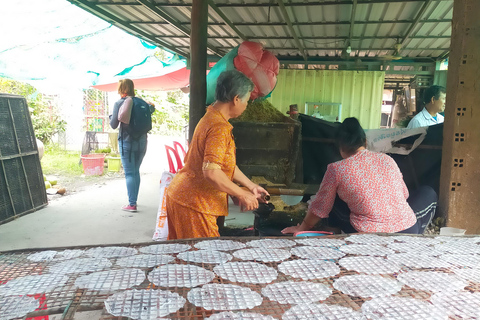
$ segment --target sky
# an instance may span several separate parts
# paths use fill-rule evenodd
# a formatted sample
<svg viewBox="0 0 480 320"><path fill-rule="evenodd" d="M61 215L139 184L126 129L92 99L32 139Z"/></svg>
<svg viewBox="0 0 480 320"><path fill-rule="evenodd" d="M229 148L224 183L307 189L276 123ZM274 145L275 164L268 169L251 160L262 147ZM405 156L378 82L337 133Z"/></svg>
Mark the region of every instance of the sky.
<svg viewBox="0 0 480 320"><path fill-rule="evenodd" d="M127 68L141 63L147 58L146 63L133 69L131 75L138 77L165 74L164 66L153 58L154 50L137 38L115 27L65 0L14 0L2 6L2 18L0 22L1 37L0 46L0 76L30 83L47 91L57 91L63 88L87 88L92 85L117 81L115 75ZM177 69L184 66L183 62L178 62L173 69Z"/></svg>

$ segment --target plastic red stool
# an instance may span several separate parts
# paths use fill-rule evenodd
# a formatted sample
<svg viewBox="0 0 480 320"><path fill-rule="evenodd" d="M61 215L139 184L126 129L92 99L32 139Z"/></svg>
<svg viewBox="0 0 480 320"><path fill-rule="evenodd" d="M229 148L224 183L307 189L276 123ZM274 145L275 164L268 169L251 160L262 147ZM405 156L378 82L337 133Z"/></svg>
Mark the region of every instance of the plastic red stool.
<svg viewBox="0 0 480 320"><path fill-rule="evenodd" d="M182 152L183 156L183 160L186 156L186 152L181 143L177 142L178 141L173 141L173 143L175 150L180 156L180 153L178 149L179 148Z"/></svg>
<svg viewBox="0 0 480 320"><path fill-rule="evenodd" d="M183 165L181 160L180 157L175 149L169 146L165 145L169 167L169 172L172 173L176 173L181 169L183 168ZM176 170L173 161L171 157L171 153L173 153L174 156L177 163L177 167Z"/></svg>

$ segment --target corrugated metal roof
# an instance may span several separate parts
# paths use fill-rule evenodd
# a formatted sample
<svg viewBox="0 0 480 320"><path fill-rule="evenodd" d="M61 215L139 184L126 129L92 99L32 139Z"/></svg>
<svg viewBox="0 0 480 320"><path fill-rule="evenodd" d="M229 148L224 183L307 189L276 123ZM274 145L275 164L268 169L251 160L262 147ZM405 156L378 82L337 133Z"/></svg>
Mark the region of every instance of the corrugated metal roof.
<svg viewBox="0 0 480 320"><path fill-rule="evenodd" d="M308 60L319 60L323 57L341 57L343 51L349 43L352 50L349 56L374 57L396 54L394 44L402 43L399 55L415 60L430 58L434 60L449 52L453 0L358 0L355 9L353 0L325 0L321 1L301 0L278 0L274 2L270 0L211 0L215 5L240 32L249 40L260 42L281 59L297 58L302 59L301 53L281 11L277 1L283 1L294 31L305 49ZM69 1L133 34L168 50L187 56L189 52L189 40L192 0L69 0ZM242 42L240 35L227 25L210 4L208 24L208 54L213 55L223 55ZM355 10L353 28L350 35L350 29L353 10Z"/></svg>

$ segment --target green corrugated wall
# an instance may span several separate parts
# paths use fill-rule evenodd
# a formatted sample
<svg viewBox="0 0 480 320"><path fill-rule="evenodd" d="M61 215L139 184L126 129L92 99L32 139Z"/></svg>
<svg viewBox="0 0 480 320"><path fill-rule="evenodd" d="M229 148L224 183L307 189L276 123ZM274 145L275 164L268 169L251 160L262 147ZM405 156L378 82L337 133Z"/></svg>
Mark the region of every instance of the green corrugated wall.
<svg viewBox="0 0 480 320"><path fill-rule="evenodd" d="M304 113L305 102L319 102L342 103L342 120L348 117L357 117L364 129L374 129L380 127L381 115L381 107L383 95L384 79L384 72L380 71L348 71L326 70L297 70L281 69L279 73L277 85L269 99L272 104L284 114L288 110L290 104L297 104L300 113Z"/></svg>

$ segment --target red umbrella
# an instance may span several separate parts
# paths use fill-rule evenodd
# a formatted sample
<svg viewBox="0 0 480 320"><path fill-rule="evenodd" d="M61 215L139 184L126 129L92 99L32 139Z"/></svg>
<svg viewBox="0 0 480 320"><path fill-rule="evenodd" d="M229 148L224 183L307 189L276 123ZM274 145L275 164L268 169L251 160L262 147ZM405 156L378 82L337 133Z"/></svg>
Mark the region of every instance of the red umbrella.
<svg viewBox="0 0 480 320"><path fill-rule="evenodd" d="M161 76L144 78L138 79L131 79L134 83L136 89L140 90L155 91L167 91L174 90L185 87L189 85L190 71L185 67L183 68ZM118 82L113 83L91 86L94 88L103 91L117 91Z"/></svg>

